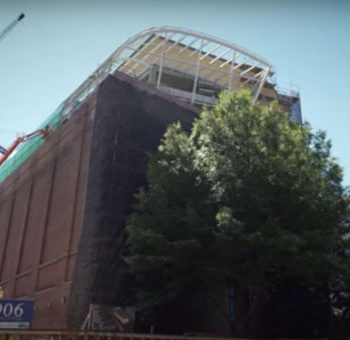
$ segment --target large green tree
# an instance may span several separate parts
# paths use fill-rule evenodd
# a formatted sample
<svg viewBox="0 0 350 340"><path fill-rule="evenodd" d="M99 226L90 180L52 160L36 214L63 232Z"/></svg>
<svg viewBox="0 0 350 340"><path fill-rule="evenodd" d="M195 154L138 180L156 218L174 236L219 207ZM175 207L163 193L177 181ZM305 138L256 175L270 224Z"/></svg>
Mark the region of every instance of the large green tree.
<svg viewBox="0 0 350 340"><path fill-rule="evenodd" d="M324 132L313 133L309 125L295 123L273 103L269 105L254 105L249 91L243 90L236 93L223 93L214 107L204 109L190 132L184 131L179 123L170 125L159 147L159 152L150 158L148 174L148 188L140 191L136 208L129 220L127 228L128 242L127 262L131 271L140 282L139 299L145 305L152 305L164 302L193 289L201 289L215 294L222 291L222 287L248 287L253 296L259 296L281 282L296 282L311 286L325 286L345 268L339 254L344 253L347 241L346 235L349 231L346 222L347 206L346 191L342 184L342 171L331 153L331 145ZM254 297L249 305L254 309Z"/></svg>

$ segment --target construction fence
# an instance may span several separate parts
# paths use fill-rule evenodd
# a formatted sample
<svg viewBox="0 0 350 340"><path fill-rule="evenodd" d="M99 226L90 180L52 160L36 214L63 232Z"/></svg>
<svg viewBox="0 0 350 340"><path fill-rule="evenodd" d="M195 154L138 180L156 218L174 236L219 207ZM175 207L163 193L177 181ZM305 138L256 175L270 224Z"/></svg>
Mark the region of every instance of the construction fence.
<svg viewBox="0 0 350 340"><path fill-rule="evenodd" d="M108 333L86 332L53 331L0 331L0 340L210 340L228 340L234 338L208 337L181 336L175 335L165 335L124 333ZM238 338L234 339L238 340Z"/></svg>
<svg viewBox="0 0 350 340"><path fill-rule="evenodd" d="M145 334L123 333L106 333L86 332L54 331L0 331L0 340L247 340L249 339L208 336L190 336L168 335ZM273 340L284 340L283 338ZM297 339L292 339L288 338L288 340L295 340ZM324 339L317 339L320 340L326 340Z"/></svg>

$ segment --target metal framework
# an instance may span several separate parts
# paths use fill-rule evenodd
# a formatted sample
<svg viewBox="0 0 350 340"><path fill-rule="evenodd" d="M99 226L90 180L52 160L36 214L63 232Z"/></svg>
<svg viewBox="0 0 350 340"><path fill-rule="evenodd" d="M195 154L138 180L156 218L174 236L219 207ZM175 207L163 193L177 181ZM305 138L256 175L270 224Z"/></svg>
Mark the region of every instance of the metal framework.
<svg viewBox="0 0 350 340"><path fill-rule="evenodd" d="M134 78L149 82L158 88L192 104L214 104L216 100L215 94L224 89L236 89L242 86L249 86L254 94L254 100L257 100L268 78L273 75L273 66L265 59L232 43L196 31L167 26L155 27L141 32L130 38L117 49L78 89L62 103L62 117L69 116L74 108L78 106L108 75L118 71L122 72ZM191 88L184 89L174 86L165 80L171 76L178 82L186 78Z"/></svg>
<svg viewBox="0 0 350 340"><path fill-rule="evenodd" d="M274 88L272 77L274 72L271 64L263 58L232 43L199 32L175 27L164 26L156 27L143 31L130 38L124 43L90 76L81 85L76 91L72 93L42 125L41 129L47 127L51 130L55 130L65 119L70 117L74 111L90 94L94 92L107 76L116 72L122 72L136 79L146 82L167 93L193 105L210 105L215 104L219 92L226 89L231 89L235 90L242 86L248 86L254 94L254 101L258 100L262 102L278 99L278 95ZM8 155L8 150L1 150L7 156L2 155L0 165L0 183L10 174L41 145L43 139L33 138L26 143L19 145L15 154ZM19 21L25 16L22 14L0 35L0 39Z"/></svg>

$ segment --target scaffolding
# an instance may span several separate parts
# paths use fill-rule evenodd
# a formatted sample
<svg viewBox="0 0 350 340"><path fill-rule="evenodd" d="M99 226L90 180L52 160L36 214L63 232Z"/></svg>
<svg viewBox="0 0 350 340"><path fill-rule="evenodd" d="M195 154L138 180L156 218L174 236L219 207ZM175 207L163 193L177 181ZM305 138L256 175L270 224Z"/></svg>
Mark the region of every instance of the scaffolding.
<svg viewBox="0 0 350 340"><path fill-rule="evenodd" d="M192 30L168 26L150 28L141 32L130 38L124 43L63 103L62 116L69 116L73 108L80 104L89 94L93 92L108 75L118 71L140 80L148 82L158 88L192 104L212 104L216 103L215 94L220 91L227 89L237 89L242 86L250 87L256 101L269 79L274 73L274 69L271 63L258 55L227 41ZM184 90L166 82L165 78L169 75L169 69L172 73L176 72L179 78L191 77L192 88Z"/></svg>
<svg viewBox="0 0 350 340"><path fill-rule="evenodd" d="M37 136L33 138L18 146L15 150L8 158L0 167L0 183L2 182L10 175L27 159L45 142L42 136ZM44 129L47 127L49 127L51 131L57 129L60 124L60 120L62 108L61 106L53 112L40 126L39 129Z"/></svg>
<svg viewBox="0 0 350 340"><path fill-rule="evenodd" d="M229 42L196 31L167 26L150 28L137 34L124 43L91 75L83 82L81 86L68 97L59 107L39 128L47 127L53 131L78 108L90 94L94 92L107 76L116 72L121 72L141 81L148 82L157 88L193 105L211 105L215 104L218 93L224 89L235 90L243 86L249 87L254 95L254 101L258 100L262 93L268 98L277 99L276 93L273 89L271 77L274 73L273 66L265 59L249 51ZM18 147L15 152L0 167L0 183L12 173L30 156L38 149L43 142L42 137L36 137Z"/></svg>

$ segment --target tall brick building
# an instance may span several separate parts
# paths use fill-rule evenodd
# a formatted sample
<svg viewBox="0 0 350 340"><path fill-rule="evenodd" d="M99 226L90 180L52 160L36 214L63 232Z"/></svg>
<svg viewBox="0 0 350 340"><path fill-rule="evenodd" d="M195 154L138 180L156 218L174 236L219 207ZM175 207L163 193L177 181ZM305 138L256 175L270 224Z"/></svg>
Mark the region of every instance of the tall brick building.
<svg viewBox="0 0 350 340"><path fill-rule="evenodd" d="M124 242L123 232L127 215L131 212L134 194L146 180L147 153L155 152L168 124L177 120L189 129L201 106L214 104L221 90L236 90L244 85L250 88L256 101L267 102L274 100L297 121L301 120L299 96L295 94L278 92L273 81L274 70L268 61L231 43L197 32L171 27L159 27L141 32L128 40L68 98L59 107L42 126L48 128L50 137L45 141L38 137L20 146L0 167L0 283L7 298L34 298L36 305L33 329L52 329L81 328L92 304L113 305L117 303L121 272L118 266Z"/></svg>

